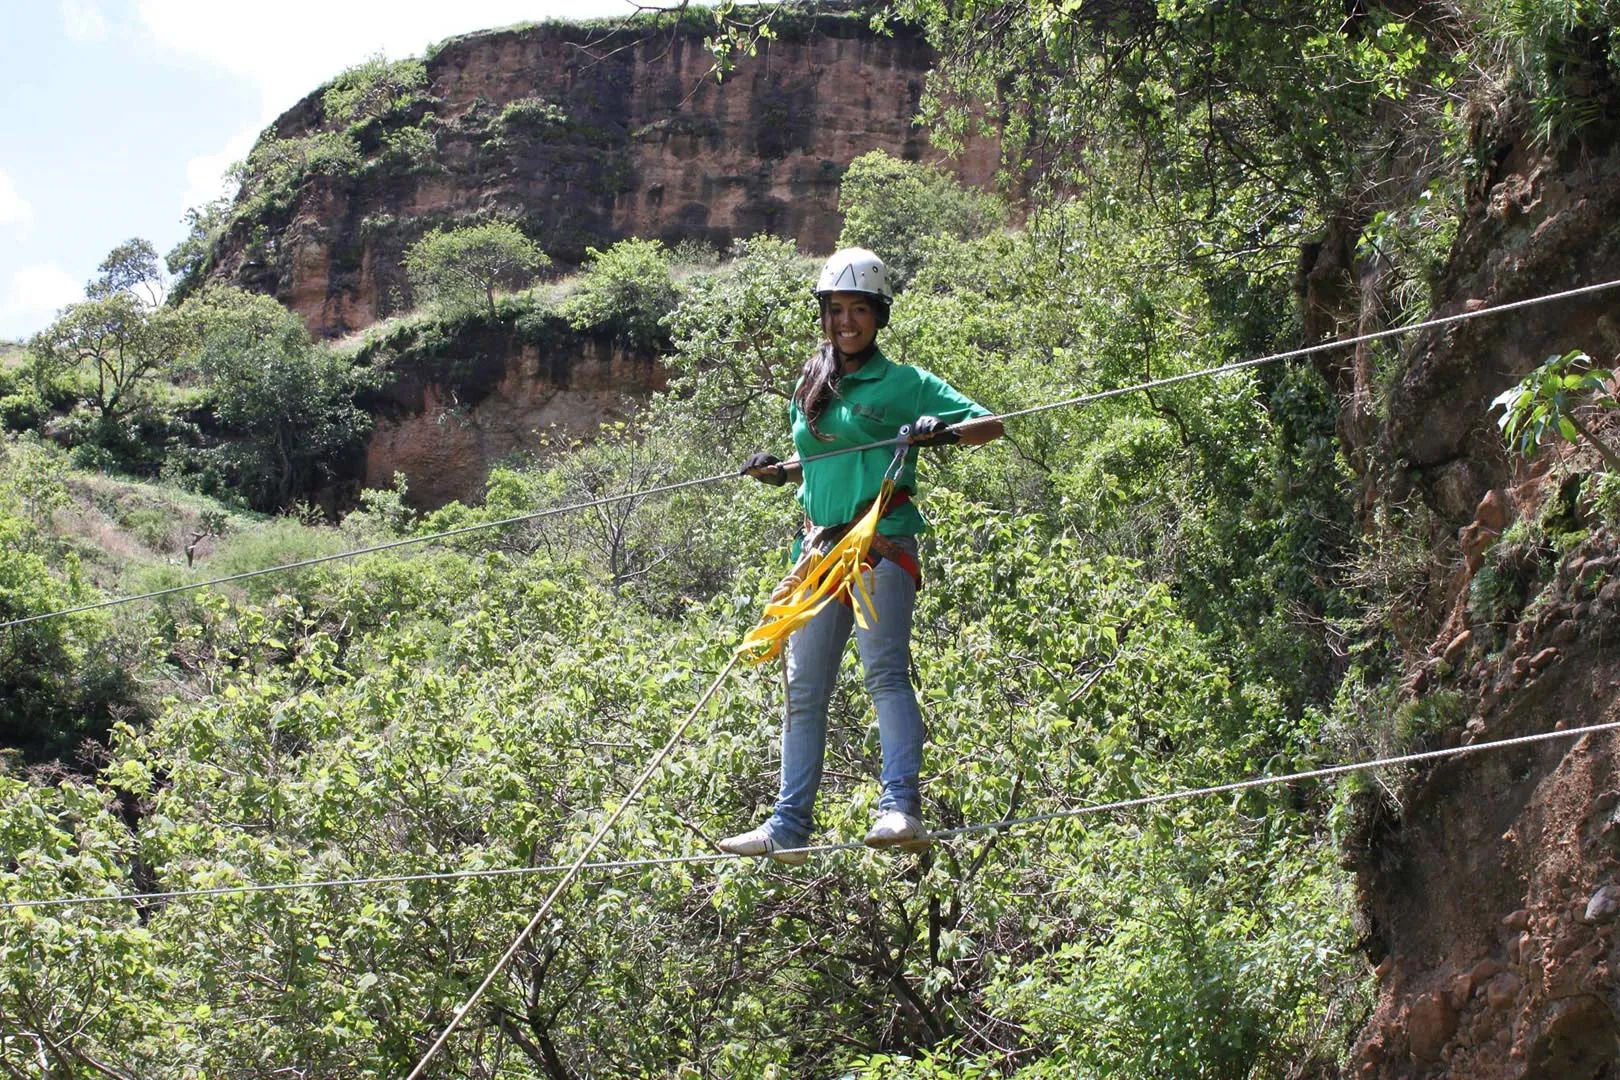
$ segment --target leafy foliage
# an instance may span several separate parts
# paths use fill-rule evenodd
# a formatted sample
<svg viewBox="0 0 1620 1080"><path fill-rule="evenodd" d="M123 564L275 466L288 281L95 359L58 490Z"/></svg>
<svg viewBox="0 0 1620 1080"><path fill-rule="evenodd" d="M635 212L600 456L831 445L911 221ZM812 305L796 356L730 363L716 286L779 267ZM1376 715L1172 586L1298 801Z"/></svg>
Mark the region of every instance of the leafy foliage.
<svg viewBox="0 0 1620 1080"><path fill-rule="evenodd" d="M103 736L112 724L114 708L130 713L130 674L120 663L122 650L110 646L104 621L92 613L10 627L0 638L0 698L7 704L0 714L0 746L19 749L31 759L72 755L81 739ZM91 601L93 593L72 556L62 560L62 576L50 572L57 551L49 529L54 513L66 504L65 465L59 452L28 440L8 437L0 446L0 621L29 618Z"/></svg>
<svg viewBox="0 0 1620 1080"><path fill-rule="evenodd" d="M481 1008L473 1037L452 1042L448 1070L479 1074L504 1056L543 1076L548 1053L586 1076L679 1070L823 1075L857 1064L835 1032L857 1033L867 1053L933 1044L965 1064L998 1061L993 1044L1022 1029L1021 1044L1057 1062L1104 1061L1145 1077L1175 1061L1204 1062L1307 1038L1314 993L1346 927L1321 916L1323 881L1301 870L1322 860L1306 821L1286 803L1246 803L1239 819L1219 803L1004 838L975 838L922 863L854 855L791 874L754 866L652 867L629 878L590 875ZM145 731L125 730L100 783L149 806L133 839L80 829L80 850L107 880L132 841L157 885L555 863L653 745L753 614L755 587L687 609L677 622L622 606L579 571L544 558L441 556L314 572L293 600L254 607L201 599L172 646L216 679L220 693L170 710ZM1276 703L1236 687L1161 589L1120 561L1090 562L1040 524L946 498L937 502L939 587L924 593L919 671L933 728L929 815L943 822L979 821L1212 778L1301 744L1274 741ZM68 1044L118 1069L161 1078L198 1054L233 1070L270 1071L294 1060L338 1077L400 1072L513 932L533 898L521 878L178 901L151 912L133 944L116 909L53 912L94 970L118 962L146 975L85 988L95 1013ZM627 819L614 842L619 855L692 853L770 799L770 774L754 764L781 702L774 678L740 678ZM873 721L863 698L838 694L824 817L833 836L858 828L875 798ZM39 852L25 871L0 874L0 896L44 896L96 885L30 823L13 849ZM1085 1040L1067 1035L1131 1016L1179 1036L1154 1042ZM34 998L18 982L0 985L0 1007L15 1016ZM1141 870L1125 893L1110 868L1123 856ZM21 949L39 936L7 922L0 941ZM76 1018L45 1016L53 1040ZM1131 1064L1145 1044L1171 1055Z"/></svg>
<svg viewBox="0 0 1620 1080"><path fill-rule="evenodd" d="M630 349L650 354L667 340L662 322L675 309L680 296L672 275L670 253L659 241L631 239L619 242L603 252L591 247L579 286L561 303L559 311L576 330L609 329L615 341Z"/></svg>
<svg viewBox="0 0 1620 1080"><path fill-rule="evenodd" d="M965 5L906 0L896 14L923 24L942 54L924 111L942 130L966 136L996 118L1009 176L1026 176L1048 192L1097 191L1100 206L1146 200L1197 244L1199 258L1224 263L1239 256L1250 266L1281 254L1315 229L1347 193L1373 177L1389 130L1380 121L1392 113L1412 118L1436 115L1455 78L1448 60L1435 55L1421 31L1378 7L1346 16L1342 6L1318 0L1298 0L1259 13L1208 3L1145 7L1121 4L1070 5L1054 12L1023 0L986 0ZM1406 143L1412 166L1426 154L1421 144Z"/></svg>
<svg viewBox="0 0 1620 1080"><path fill-rule="evenodd" d="M86 289L88 299L64 308L50 326L36 334L28 344L35 395L43 401L61 395L80 401L90 412L76 437L107 453L106 464L134 464L142 457L140 422L154 419L153 408L161 382L191 342L190 326L170 309L162 306L162 278L154 248L138 237L120 245L109 254Z"/></svg>
<svg viewBox="0 0 1620 1080"><path fill-rule="evenodd" d="M368 370L354 368L344 355L314 346L300 319L270 298L225 287L212 287L188 302L180 313L195 326L198 345L188 364L210 392L217 420L244 437L211 450L224 465L231 486L258 509L279 509L335 476L335 468L370 429L371 419L355 405L355 394L374 382Z"/></svg>
<svg viewBox="0 0 1620 1080"><path fill-rule="evenodd" d="M805 302L805 282L813 279L814 261L799 256L791 240L761 235L735 243L729 263L714 274L693 279L668 324L676 350L667 362L674 373L672 406L687 426L704 425L715 433L720 449L735 456L743 447L754 448L780 436L780 423L802 364L821 335L814 309Z"/></svg>
<svg viewBox="0 0 1620 1080"><path fill-rule="evenodd" d="M276 221L288 212L305 181L314 175L349 176L362 167L364 156L355 138L347 132L324 131L297 138L262 137L234 173L241 188L231 214L234 221Z"/></svg>
<svg viewBox="0 0 1620 1080"><path fill-rule="evenodd" d="M996 197L964 189L950 173L936 167L904 162L877 149L855 159L844 174L840 190L840 206L844 218L839 247L860 246L874 250L891 270L895 283L902 286L912 276L923 254L925 239L942 235L959 240L975 239L997 228L1005 218L1005 209Z"/></svg>
<svg viewBox="0 0 1620 1080"><path fill-rule="evenodd" d="M392 62L379 53L347 69L332 81L322 93L322 105L327 119L342 124L351 124L385 117L409 106L427 83L426 67L421 60L407 59Z"/></svg>
<svg viewBox="0 0 1620 1080"><path fill-rule="evenodd" d="M85 294L92 299L102 299L121 293L132 293L149 308L156 307L162 298L162 275L155 250L149 241L135 237L113 248L99 265L97 277L88 284Z"/></svg>
<svg viewBox="0 0 1620 1080"><path fill-rule="evenodd" d="M189 208L183 218L187 234L165 255L165 266L174 279L170 294L176 301L183 301L195 288L199 287L212 260L214 248L221 238L231 219L230 199L221 198L197 207Z"/></svg>
<svg viewBox="0 0 1620 1080"><path fill-rule="evenodd" d="M1502 81L1517 100L1528 102L1536 133L1544 144L1557 148L1589 135L1603 136L1611 123L1618 92L1616 73L1620 71L1620 43L1612 32L1620 17L1620 7L1609 0L1487 0L1478 7L1479 42L1476 46L1483 64L1505 76Z"/></svg>
<svg viewBox="0 0 1620 1080"><path fill-rule="evenodd" d="M1536 455L1547 436L1555 434L1572 443L1583 440L1597 451L1611 471L1620 472L1620 455L1581 420L1576 410L1584 406L1614 408L1619 404L1611 388L1613 372L1592 367L1592 359L1579 349L1550 357L1516 385L1493 399L1492 407L1504 410L1498 424L1509 447L1528 458Z"/></svg>

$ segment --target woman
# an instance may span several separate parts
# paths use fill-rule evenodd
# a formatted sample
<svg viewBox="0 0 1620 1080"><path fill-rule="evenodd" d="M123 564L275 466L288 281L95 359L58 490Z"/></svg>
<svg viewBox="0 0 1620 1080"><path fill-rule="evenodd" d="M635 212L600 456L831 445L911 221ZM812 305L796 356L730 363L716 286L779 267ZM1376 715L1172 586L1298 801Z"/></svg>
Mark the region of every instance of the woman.
<svg viewBox="0 0 1620 1080"><path fill-rule="evenodd" d="M875 340L888 321L893 294L883 262L870 251L853 247L833 254L814 289L820 305L823 345L806 363L788 410L798 460L785 462L762 452L749 458L741 472L769 484L795 483L807 521L806 547L823 551L869 509L895 456L891 445L819 458L829 452L895 438L903 425L911 425L911 445L983 444L1003 435L1003 426L988 411L930 373L886 359ZM822 773L828 704L845 644L854 628L867 686L877 712L883 763L878 817L864 840L869 845L917 850L929 845L922 824L919 784L924 728L910 677L910 632L918 575L916 537L927 525L914 504L916 449L907 454L864 573L877 621L863 629L848 604L831 602L789 639L786 652L787 715L784 726L780 793L772 815L762 826L719 842L722 851L801 865L813 830L813 808Z"/></svg>

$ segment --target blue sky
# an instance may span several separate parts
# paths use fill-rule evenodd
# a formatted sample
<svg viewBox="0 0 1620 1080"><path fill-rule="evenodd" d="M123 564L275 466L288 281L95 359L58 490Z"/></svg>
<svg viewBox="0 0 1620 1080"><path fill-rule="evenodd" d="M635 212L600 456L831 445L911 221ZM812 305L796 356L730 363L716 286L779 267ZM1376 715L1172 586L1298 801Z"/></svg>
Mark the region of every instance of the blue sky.
<svg viewBox="0 0 1620 1080"><path fill-rule="evenodd" d="M21 339L48 324L59 307L82 298L82 288L109 249L131 236L147 237L163 254L183 235L183 211L223 193L222 175L231 162L244 156L258 130L319 83L380 50L391 58L420 55L429 44L455 34L547 17L588 18L629 14L628 0L282 0L270 5L228 0L0 0L0 275L0 339Z"/></svg>

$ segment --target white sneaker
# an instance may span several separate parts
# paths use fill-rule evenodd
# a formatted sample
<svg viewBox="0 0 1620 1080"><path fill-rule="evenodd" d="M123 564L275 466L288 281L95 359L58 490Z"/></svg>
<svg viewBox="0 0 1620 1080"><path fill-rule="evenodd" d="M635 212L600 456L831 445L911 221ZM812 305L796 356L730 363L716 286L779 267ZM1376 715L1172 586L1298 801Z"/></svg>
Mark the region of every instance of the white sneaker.
<svg viewBox="0 0 1620 1080"><path fill-rule="evenodd" d="M893 847L906 851L920 851L929 847L933 841L928 837L919 817L899 811L886 811L881 813L865 838L866 845L879 849Z"/></svg>
<svg viewBox="0 0 1620 1080"><path fill-rule="evenodd" d="M763 856L787 865L802 865L809 859L809 852L797 849L786 849L762 826L719 841L716 846L723 852L745 856Z"/></svg>

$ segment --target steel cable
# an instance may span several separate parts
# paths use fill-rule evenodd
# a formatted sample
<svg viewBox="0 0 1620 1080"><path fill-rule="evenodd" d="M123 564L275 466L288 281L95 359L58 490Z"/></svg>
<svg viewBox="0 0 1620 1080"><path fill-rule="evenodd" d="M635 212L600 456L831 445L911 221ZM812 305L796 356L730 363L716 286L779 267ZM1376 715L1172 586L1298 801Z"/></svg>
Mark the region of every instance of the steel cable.
<svg viewBox="0 0 1620 1080"><path fill-rule="evenodd" d="M1437 761L1443 759L1570 738L1620 729L1618 721L1325 767L1275 776L1256 777L1234 782L1087 805L1080 807L929 832L928 839L943 841L1177 801L1336 777L1349 773ZM676 865L691 865L755 858L719 852L578 863L345 878L107 895L12 900L0 904L0 910L76 906L113 903L139 903L232 895L515 876L536 876L568 871L610 872ZM811 845L791 850L814 855L869 849L862 841ZM653 764L659 763L673 744L673 739ZM628 805L629 796L620 802L621 809Z"/></svg>

